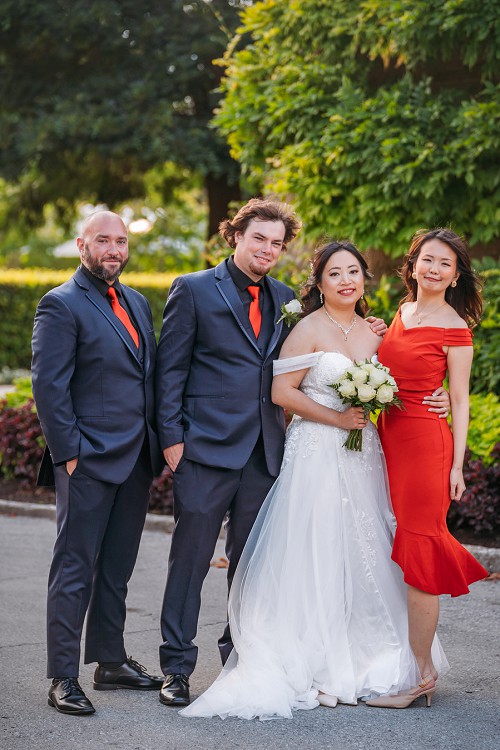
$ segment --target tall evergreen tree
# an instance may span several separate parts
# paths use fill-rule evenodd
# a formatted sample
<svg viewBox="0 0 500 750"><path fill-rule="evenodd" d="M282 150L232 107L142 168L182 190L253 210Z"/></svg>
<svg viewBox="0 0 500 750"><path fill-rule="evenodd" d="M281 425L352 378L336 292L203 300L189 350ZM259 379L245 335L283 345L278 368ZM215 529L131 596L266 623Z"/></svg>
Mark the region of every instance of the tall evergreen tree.
<svg viewBox="0 0 500 750"><path fill-rule="evenodd" d="M83 199L106 202L110 207L124 200L144 194L144 172L169 160L203 175L210 207L210 234L226 212L228 201L239 197L239 171L224 142L208 124L219 96L216 92L222 70L212 61L222 55L238 21L239 0L83 0L0 0L0 176L11 185L11 218L17 221L23 217L33 224L40 220L45 203L53 202L62 216L71 212L75 201ZM163 186L168 200L168 178Z"/></svg>

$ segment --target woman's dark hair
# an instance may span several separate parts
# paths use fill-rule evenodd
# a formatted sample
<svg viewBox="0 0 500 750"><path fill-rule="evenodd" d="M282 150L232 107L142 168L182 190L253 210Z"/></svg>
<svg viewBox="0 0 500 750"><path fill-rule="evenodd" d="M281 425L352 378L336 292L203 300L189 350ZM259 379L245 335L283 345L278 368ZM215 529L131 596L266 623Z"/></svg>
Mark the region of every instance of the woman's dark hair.
<svg viewBox="0 0 500 750"><path fill-rule="evenodd" d="M326 265L331 256L340 251L347 251L352 254L359 263L366 282L373 277L369 271L366 261L354 245L350 241L343 240L341 241L333 241L321 246L315 250L311 266L311 270L309 276L301 290L301 297L303 308L302 316L304 317L322 306L318 285L321 281L322 276ZM364 299L356 301L355 312L363 318L368 310L368 305Z"/></svg>
<svg viewBox="0 0 500 750"><path fill-rule="evenodd" d="M457 262L457 272L460 274L455 287L448 286L445 293L445 300L472 328L479 323L482 311L481 282L471 267L469 249L465 240L449 229L443 228L436 228L431 230L422 229L417 231L414 236L407 257L399 273L405 284L408 293L400 303L416 301L417 297L417 282L412 276L415 264L422 248L426 242L436 239L446 244L455 253Z"/></svg>

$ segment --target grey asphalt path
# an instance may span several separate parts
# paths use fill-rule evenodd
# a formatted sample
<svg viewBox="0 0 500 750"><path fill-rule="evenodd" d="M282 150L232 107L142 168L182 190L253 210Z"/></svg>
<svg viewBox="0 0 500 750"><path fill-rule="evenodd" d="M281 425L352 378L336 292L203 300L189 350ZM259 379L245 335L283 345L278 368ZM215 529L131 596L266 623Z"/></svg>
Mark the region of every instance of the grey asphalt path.
<svg viewBox="0 0 500 750"><path fill-rule="evenodd" d="M293 720L260 721L186 719L159 703L157 694L128 691L94 692L91 687L93 666L82 666L80 681L96 706L97 713L90 717L65 717L47 706L45 668L45 596L47 575L56 525L48 519L0 515L0 747L5 750L87 750L109 746L126 750L234 750L320 750L498 750L500 746L499 720L500 686L500 642L498 638L500 583L494 580L474 584L471 595L452 600L443 596L440 636L453 670L443 678L430 710L422 702L402 712L345 706L297 713ZM151 670L158 672L159 617L170 539L170 535L146 530L129 591L126 642L128 652ZM222 629L225 609L225 570L211 568L205 587L198 641L200 649L199 663L191 681L193 695L201 693L219 672L216 640ZM224 554L221 541L215 556Z"/></svg>

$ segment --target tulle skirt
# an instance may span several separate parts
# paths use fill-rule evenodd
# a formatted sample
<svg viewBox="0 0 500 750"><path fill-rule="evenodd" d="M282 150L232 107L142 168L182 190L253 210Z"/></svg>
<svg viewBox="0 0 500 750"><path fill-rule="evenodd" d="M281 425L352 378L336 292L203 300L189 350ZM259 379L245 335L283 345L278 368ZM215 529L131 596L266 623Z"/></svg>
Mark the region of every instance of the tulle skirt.
<svg viewBox="0 0 500 750"><path fill-rule="evenodd" d="M229 601L229 616L234 649L219 677L195 702L181 711L183 716L237 716L243 718L291 717L294 710L316 708L320 691L344 703L355 704L359 698L400 691L416 685L421 677L408 642L406 587L399 567L391 560L394 520L388 497L385 466L376 429L370 423L363 432L363 451L359 453L342 448L347 432L294 417L288 435L282 471L266 499L245 548L234 578ZM433 662L441 675L449 667L436 637L433 648Z"/></svg>

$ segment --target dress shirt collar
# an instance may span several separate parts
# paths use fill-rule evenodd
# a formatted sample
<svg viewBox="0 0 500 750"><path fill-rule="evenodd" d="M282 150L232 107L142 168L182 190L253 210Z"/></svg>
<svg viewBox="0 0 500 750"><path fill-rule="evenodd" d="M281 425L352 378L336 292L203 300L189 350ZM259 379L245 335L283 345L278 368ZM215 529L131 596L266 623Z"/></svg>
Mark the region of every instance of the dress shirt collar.
<svg viewBox="0 0 500 750"><path fill-rule="evenodd" d="M107 282L99 278L93 274L87 267L82 264L80 267L80 269L86 277L96 288L103 297L107 297L109 286ZM121 297L122 295L121 287L118 279L111 285L116 289L117 295Z"/></svg>
<svg viewBox="0 0 500 750"><path fill-rule="evenodd" d="M228 271L235 285L239 291L245 291L249 285L265 287L265 277L263 277L258 281L254 281L243 272L234 262L234 256L230 256L227 261Z"/></svg>

